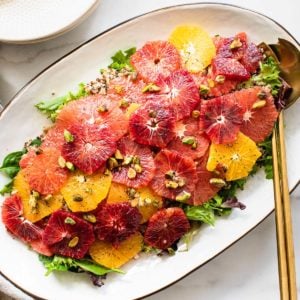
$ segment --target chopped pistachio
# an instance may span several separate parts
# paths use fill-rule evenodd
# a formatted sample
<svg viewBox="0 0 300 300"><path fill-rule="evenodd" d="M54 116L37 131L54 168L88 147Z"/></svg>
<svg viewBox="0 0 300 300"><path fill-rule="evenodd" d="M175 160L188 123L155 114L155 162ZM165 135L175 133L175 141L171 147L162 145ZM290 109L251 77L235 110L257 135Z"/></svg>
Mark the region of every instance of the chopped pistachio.
<svg viewBox="0 0 300 300"><path fill-rule="evenodd" d="M61 156L59 156L58 161L58 163L61 168L65 168L66 166L66 160Z"/></svg>
<svg viewBox="0 0 300 300"><path fill-rule="evenodd" d="M88 213L90 214L84 214L83 217L85 220L91 223L96 223L97 220L96 219L95 215Z"/></svg>
<svg viewBox="0 0 300 300"><path fill-rule="evenodd" d="M66 217L64 221L65 224L75 225L76 223L76 222L73 218L69 217Z"/></svg>
<svg viewBox="0 0 300 300"><path fill-rule="evenodd" d="M134 198L134 199L130 201L131 206L134 207L138 206L139 200L138 198Z"/></svg>
<svg viewBox="0 0 300 300"><path fill-rule="evenodd" d="M218 75L215 77L215 81L218 83L222 83L221 84L225 82L225 78L226 79L224 75Z"/></svg>
<svg viewBox="0 0 300 300"><path fill-rule="evenodd" d="M210 79L208 79L208 84L209 88L213 88L215 85L215 84L214 80Z"/></svg>
<svg viewBox="0 0 300 300"><path fill-rule="evenodd" d="M76 247L79 241L79 238L76 236L70 240L68 244L69 247L72 248Z"/></svg>
<svg viewBox="0 0 300 300"><path fill-rule="evenodd" d="M168 249L167 247L168 254L171 256L175 255L175 250L173 248L169 247Z"/></svg>
<svg viewBox="0 0 300 300"><path fill-rule="evenodd" d="M179 184L175 181L171 180L166 180L165 183L166 188L174 189L178 188Z"/></svg>
<svg viewBox="0 0 300 300"><path fill-rule="evenodd" d="M103 113L108 111L108 109L106 105L102 105L98 107L98 111L99 113Z"/></svg>
<svg viewBox="0 0 300 300"><path fill-rule="evenodd" d="M115 91L119 94L121 94L124 90L123 86L119 85L115 85L114 88Z"/></svg>
<svg viewBox="0 0 300 300"><path fill-rule="evenodd" d="M145 205L144 199L142 198L138 198L138 206L141 207Z"/></svg>
<svg viewBox="0 0 300 300"><path fill-rule="evenodd" d="M266 104L266 100L258 100L260 101L256 101L252 106L252 109L258 109L264 107Z"/></svg>
<svg viewBox="0 0 300 300"><path fill-rule="evenodd" d="M186 183L184 179L180 178L177 180L177 182L179 187L183 187Z"/></svg>
<svg viewBox="0 0 300 300"><path fill-rule="evenodd" d="M181 192L181 193L176 196L175 200L182 202L185 202L190 199L191 195L191 193L184 191Z"/></svg>
<svg viewBox="0 0 300 300"><path fill-rule="evenodd" d="M37 198L34 194L35 191L33 191L30 196L29 199L29 205L31 209L32 213L37 213L37 209L38 203L37 204L38 196Z"/></svg>
<svg viewBox="0 0 300 300"><path fill-rule="evenodd" d="M34 197L38 200L40 197L40 195L37 191L33 190L32 193L33 197Z"/></svg>
<svg viewBox="0 0 300 300"><path fill-rule="evenodd" d="M69 131L65 129L64 132L64 138L67 143L70 143L74 141L74 137Z"/></svg>
<svg viewBox="0 0 300 300"><path fill-rule="evenodd" d="M149 83L149 84L145 86L142 90L143 93L148 92L158 92L162 89L161 88L153 83Z"/></svg>
<svg viewBox="0 0 300 300"><path fill-rule="evenodd" d="M126 156L124 159L123 163L121 164L126 166L130 164L131 164L133 160L133 156Z"/></svg>
<svg viewBox="0 0 300 300"><path fill-rule="evenodd" d="M119 105L120 108L127 108L130 104L130 102L126 99L124 98L120 100Z"/></svg>
<svg viewBox="0 0 300 300"><path fill-rule="evenodd" d="M49 194L48 195L44 197L45 202L46 201L50 201L53 197L53 195Z"/></svg>
<svg viewBox="0 0 300 300"><path fill-rule="evenodd" d="M207 95L209 93L210 89L208 86L201 84L199 88L200 94L203 95Z"/></svg>
<svg viewBox="0 0 300 300"><path fill-rule="evenodd" d="M73 163L69 162L65 162L67 163L65 164L68 170L69 168L70 171L74 171L75 169L75 165L74 167Z"/></svg>
<svg viewBox="0 0 300 300"><path fill-rule="evenodd" d="M236 49L241 47L242 45L242 44L239 38L237 38L233 40L230 45L230 49Z"/></svg>
<svg viewBox="0 0 300 300"><path fill-rule="evenodd" d="M79 202L83 201L83 197L81 195L77 194L75 195L73 195L73 201L78 202Z"/></svg>
<svg viewBox="0 0 300 300"><path fill-rule="evenodd" d="M119 149L117 149L114 155L114 157L118 160L123 160L124 157L123 156Z"/></svg>
<svg viewBox="0 0 300 300"><path fill-rule="evenodd" d="M118 162L115 158L111 157L110 159L109 157L107 164L108 162L108 166L109 170L113 170L114 168L118 167L119 163Z"/></svg>
<svg viewBox="0 0 300 300"><path fill-rule="evenodd" d="M200 111L198 110L193 110L192 113L192 117L194 118L198 118L200 115Z"/></svg>
<svg viewBox="0 0 300 300"><path fill-rule="evenodd" d="M78 175L76 178L76 180L80 183L84 183L86 180L85 176L81 175Z"/></svg>
<svg viewBox="0 0 300 300"><path fill-rule="evenodd" d="M266 92L262 91L260 91L257 95L257 97L261 100L263 100L267 98L267 96Z"/></svg>
<svg viewBox="0 0 300 300"><path fill-rule="evenodd" d="M196 140L195 141L192 145L191 147L192 149L196 149L198 145L198 144Z"/></svg>
<svg viewBox="0 0 300 300"><path fill-rule="evenodd" d="M143 170L140 164L134 164L134 168L137 173L142 173Z"/></svg>
<svg viewBox="0 0 300 300"><path fill-rule="evenodd" d="M225 186L226 184L226 183L223 179L219 178L212 178L209 180L210 184L211 184L217 187L221 188Z"/></svg>
<svg viewBox="0 0 300 300"><path fill-rule="evenodd" d="M152 199L150 198L145 198L144 200L145 204L149 205L152 204Z"/></svg>
<svg viewBox="0 0 300 300"><path fill-rule="evenodd" d="M137 174L136 170L130 167L127 172L127 175L129 179L134 179L135 178Z"/></svg>
<svg viewBox="0 0 300 300"><path fill-rule="evenodd" d="M138 156L134 156L132 162L134 164L140 164L140 158Z"/></svg>
<svg viewBox="0 0 300 300"><path fill-rule="evenodd" d="M112 174L111 173L109 169L105 169L104 174L104 175L108 176Z"/></svg>
<svg viewBox="0 0 300 300"><path fill-rule="evenodd" d="M188 145L193 145L195 142L195 137L191 136L187 136L182 139L182 143Z"/></svg>

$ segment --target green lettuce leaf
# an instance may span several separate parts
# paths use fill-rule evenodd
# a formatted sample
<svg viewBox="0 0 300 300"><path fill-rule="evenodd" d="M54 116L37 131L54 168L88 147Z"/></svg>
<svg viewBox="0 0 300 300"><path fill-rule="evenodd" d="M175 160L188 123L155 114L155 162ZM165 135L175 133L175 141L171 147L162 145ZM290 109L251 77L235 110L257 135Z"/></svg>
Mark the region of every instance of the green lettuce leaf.
<svg viewBox="0 0 300 300"><path fill-rule="evenodd" d="M124 51L120 50L115 53L111 58L112 59L112 63L109 66L109 68L111 68L115 69L119 71L124 68L126 67L130 69L132 69L132 67L130 63L130 57L136 52L136 48L134 47L132 48L130 48Z"/></svg>

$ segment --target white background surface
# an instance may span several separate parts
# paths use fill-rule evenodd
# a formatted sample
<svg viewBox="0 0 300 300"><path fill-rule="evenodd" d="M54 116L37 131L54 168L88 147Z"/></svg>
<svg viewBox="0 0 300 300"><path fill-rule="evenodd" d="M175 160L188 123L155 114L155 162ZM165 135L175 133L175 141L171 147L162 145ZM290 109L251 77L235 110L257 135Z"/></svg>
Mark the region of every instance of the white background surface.
<svg viewBox="0 0 300 300"><path fill-rule="evenodd" d="M261 299L268 300L279 299L275 226L273 214L262 223L262 224L240 241L217 258L173 286L149 298L153 300L161 300L167 298L178 299L212 299L216 300L239 299ZM102 0L99 6L89 19L72 31L53 40L33 45L25 45L21 46L0 44L0 99L5 103L27 82L47 66L83 42L97 34L127 19L151 10L166 6L183 3L200 2L202 1L158 0L153 1L145 0ZM299 42L300 38L300 23L298 14L300 6L300 0L287 0L283 1L265 0L239 0L227 2L255 10L265 14L282 24ZM300 247L300 187L292 197L292 201L294 224L295 248L296 257L299 257ZM300 287L300 258L296 262L298 274L298 287ZM20 299L24 300L26 296L20 296ZM0 300L5 299L0 293Z"/></svg>

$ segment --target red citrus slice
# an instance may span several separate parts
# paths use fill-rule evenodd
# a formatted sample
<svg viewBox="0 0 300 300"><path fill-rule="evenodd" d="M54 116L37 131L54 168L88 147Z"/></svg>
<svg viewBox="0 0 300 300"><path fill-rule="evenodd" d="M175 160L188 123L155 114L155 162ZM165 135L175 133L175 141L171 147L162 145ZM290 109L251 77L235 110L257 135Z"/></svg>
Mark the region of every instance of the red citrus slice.
<svg viewBox="0 0 300 300"><path fill-rule="evenodd" d="M57 117L57 126L63 129L68 129L72 126L78 124L80 125L85 124L96 124L106 128L110 130L110 136L114 135L116 140L120 138L127 133L128 127L128 120L118 106L118 101L112 101L111 96L110 98L100 95L95 96L89 96L85 98L75 101L71 102L63 108Z"/></svg>
<svg viewBox="0 0 300 300"><path fill-rule="evenodd" d="M204 102L201 108L200 119L199 125L201 130L204 130L209 137L213 143L219 144L230 143L236 140L240 127L242 123L243 113L243 109L233 100L234 98L233 94L229 94L224 96L223 96L209 100Z"/></svg>
<svg viewBox="0 0 300 300"><path fill-rule="evenodd" d="M64 143L65 142L64 135L64 130L60 127L56 126L52 126L54 127L50 128L42 139L41 149L49 148L53 148L57 149L61 151Z"/></svg>
<svg viewBox="0 0 300 300"><path fill-rule="evenodd" d="M243 115L243 121L240 130L246 135L256 142L260 142L264 140L272 131L275 122L278 116L278 112L274 104L274 100L268 89L260 87L253 87L253 88L241 90L234 93L237 103L242 106L245 111Z"/></svg>
<svg viewBox="0 0 300 300"><path fill-rule="evenodd" d="M186 202L192 197L192 193L195 187L195 182L197 178L196 172L196 168L195 164L192 159L181 155L176 152L172 152L168 150L164 149L159 152L156 156L154 160L156 168L153 179L150 184L153 190L159 195L171 199Z"/></svg>
<svg viewBox="0 0 300 300"><path fill-rule="evenodd" d="M155 213L150 219L144 237L145 243L153 247L164 250L168 248L180 238L189 230L190 226L189 222L185 215L183 209L176 207L170 207L172 208L162 209Z"/></svg>
<svg viewBox="0 0 300 300"><path fill-rule="evenodd" d="M32 164L33 161L36 156L37 155L35 150L31 149L26 153L24 154L23 155L19 163L20 168L22 168L22 169L27 167L28 165Z"/></svg>
<svg viewBox="0 0 300 300"><path fill-rule="evenodd" d="M84 125L75 125L71 127L69 131L72 137L73 141L65 142L62 150L62 154L66 161L73 163L76 167L82 171L87 174L92 174L103 166L108 158L115 152L116 148L116 144L113 136L112 138L111 133L108 129L99 127L98 125L92 125L86 124Z"/></svg>
<svg viewBox="0 0 300 300"><path fill-rule="evenodd" d="M212 62L212 70L214 74L219 75L225 76L225 78L233 80L237 80L242 81L246 80L250 78L250 74L247 70L240 62L235 59L229 58L216 57Z"/></svg>
<svg viewBox="0 0 300 300"><path fill-rule="evenodd" d="M140 76L147 82L155 82L159 74L160 75L165 76L169 76L172 72L180 68L180 63L181 59L179 54L176 48L170 43L166 41L151 41L153 42L148 42L140 49L136 53L131 56L131 63L137 71Z"/></svg>
<svg viewBox="0 0 300 300"><path fill-rule="evenodd" d="M248 71L248 72L252 73L256 71L257 70L259 66L259 62L262 61L263 57L262 53L257 46L253 43L249 43L241 60L241 62Z"/></svg>
<svg viewBox="0 0 300 300"><path fill-rule="evenodd" d="M199 92L197 87L191 75L187 71L183 70L179 70L174 72L167 77L159 76L156 83L161 89L159 94L164 96L156 99L162 99L167 105L172 107L174 111L176 119L179 120L190 115L192 111L200 102Z"/></svg>
<svg viewBox="0 0 300 300"><path fill-rule="evenodd" d="M171 141L175 134L174 130L175 128L175 120L173 112L170 108L163 105L158 102L150 101L144 105L143 105L132 114L129 121L129 129L131 138L137 142L141 144L149 145L158 147L162 148L166 147L167 143Z"/></svg>
<svg viewBox="0 0 300 300"><path fill-rule="evenodd" d="M206 152L209 146L209 139L204 135L200 133L200 131L197 118L190 117L180 121L176 122L176 136L167 146L168 150L175 151L182 155L184 155L190 158L195 159L201 158Z"/></svg>
<svg viewBox="0 0 300 300"><path fill-rule="evenodd" d="M113 181L123 184L127 186L136 188L140 187L145 186L150 182L153 176L155 167L153 157L151 152L149 148L138 144L134 142L128 137L125 137L119 141L117 147L121 154L123 158L120 164L114 172L113 175Z"/></svg>
<svg viewBox="0 0 300 300"><path fill-rule="evenodd" d="M74 214L63 210L60 210L53 213L50 218L46 227L43 234L43 242L56 254L65 256L77 259L82 259L87 252L90 246L95 240L92 225L78 217Z"/></svg>
<svg viewBox="0 0 300 300"><path fill-rule="evenodd" d="M98 239L104 241L109 242L116 246L133 234L138 231L139 225L142 217L139 211L136 207L132 207L129 202L121 202L123 203L104 204L98 212L96 218L97 218L97 222L95 226L95 233Z"/></svg>
<svg viewBox="0 0 300 300"><path fill-rule="evenodd" d="M67 179L68 174L66 170L60 167L58 162L60 155L60 151L53 148L45 148L41 153L36 156L28 166L24 169L24 173L27 180L30 186L31 190L34 190L43 195L54 194L58 192Z"/></svg>
<svg viewBox="0 0 300 300"><path fill-rule="evenodd" d="M49 256L53 255L48 248L42 241L42 237L43 229L32 223L24 218L23 213L23 208L21 198L16 194L15 194L5 199L2 206L2 220L7 229L14 235L20 239L24 242L30 244L34 250L40 253Z"/></svg>

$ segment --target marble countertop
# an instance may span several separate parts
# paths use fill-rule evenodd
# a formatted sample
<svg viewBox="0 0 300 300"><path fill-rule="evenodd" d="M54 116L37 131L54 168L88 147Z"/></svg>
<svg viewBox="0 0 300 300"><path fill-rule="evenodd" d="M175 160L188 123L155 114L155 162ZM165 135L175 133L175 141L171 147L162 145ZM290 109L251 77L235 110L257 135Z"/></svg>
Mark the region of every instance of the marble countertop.
<svg viewBox="0 0 300 300"><path fill-rule="evenodd" d="M272 213L264 222L237 243L213 260L176 284L146 299L157 300L169 298L175 299L212 299L217 300L246 299L262 299L267 300L279 299L275 222L275 217ZM137 15L162 7L183 3L202 2L190 0L186 1L180 0L157 0L153 1L143 0L101 0L99 6L89 19L68 33L49 41L28 45L14 45L0 44L0 98L3 104L7 103L20 88L50 64L85 41L108 28ZM299 42L300 38L300 26L298 13L300 6L299 0L286 0L285 2L269 0L233 0L224 2L234 4L258 11L280 22ZM291 198L293 214L296 261L296 266L298 274L298 290L300 295L300 260L299 256L300 250L300 188L294 191ZM0 300L13 299L0 293ZM24 295L16 293L20 299L31 299ZM0 282L4 280L0 276Z"/></svg>

